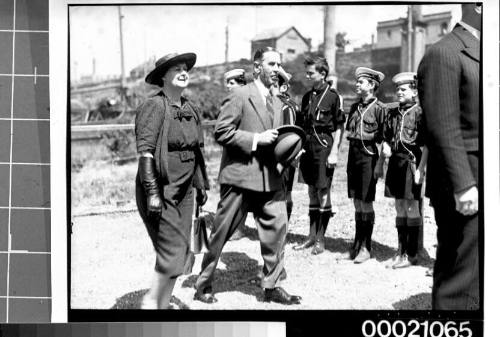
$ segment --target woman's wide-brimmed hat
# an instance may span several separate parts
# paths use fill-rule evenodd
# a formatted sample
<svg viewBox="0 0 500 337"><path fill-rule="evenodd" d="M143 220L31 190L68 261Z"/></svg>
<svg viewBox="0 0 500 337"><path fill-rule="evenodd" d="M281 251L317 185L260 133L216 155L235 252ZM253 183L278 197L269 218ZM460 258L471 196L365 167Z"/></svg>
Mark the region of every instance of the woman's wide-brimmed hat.
<svg viewBox="0 0 500 337"><path fill-rule="evenodd" d="M162 57L155 62L155 67L146 77L145 81L147 83L159 86L163 86L162 78L167 70L172 66L179 63L185 63L188 71L193 67L196 62L197 55L193 53L185 53L181 54L175 53L171 53Z"/></svg>

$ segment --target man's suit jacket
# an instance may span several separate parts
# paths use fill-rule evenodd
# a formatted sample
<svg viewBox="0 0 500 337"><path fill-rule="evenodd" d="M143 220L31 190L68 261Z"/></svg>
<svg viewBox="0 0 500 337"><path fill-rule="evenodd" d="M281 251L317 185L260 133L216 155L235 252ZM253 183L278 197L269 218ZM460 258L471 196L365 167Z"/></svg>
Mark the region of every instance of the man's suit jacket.
<svg viewBox="0 0 500 337"><path fill-rule="evenodd" d="M423 110L424 124L426 128L426 142L429 148L429 154L427 174L427 196L431 198L444 197L448 198L457 192L463 191L477 184L478 180L478 145L480 102L480 42L473 35L460 25L456 25L452 32L430 47L425 54L419 66L418 73L418 91Z"/></svg>
<svg viewBox="0 0 500 337"><path fill-rule="evenodd" d="M252 153L252 147L254 134L282 125L281 107L282 103L276 96L273 101L273 110L272 115L268 110L256 85L253 82L245 86L233 89L228 97L224 99L215 127L214 136L216 140L223 148L219 178L219 184L227 184L254 191L275 191L282 188L282 179L276 168L276 162L272 154L272 146L258 146L256 151Z"/></svg>

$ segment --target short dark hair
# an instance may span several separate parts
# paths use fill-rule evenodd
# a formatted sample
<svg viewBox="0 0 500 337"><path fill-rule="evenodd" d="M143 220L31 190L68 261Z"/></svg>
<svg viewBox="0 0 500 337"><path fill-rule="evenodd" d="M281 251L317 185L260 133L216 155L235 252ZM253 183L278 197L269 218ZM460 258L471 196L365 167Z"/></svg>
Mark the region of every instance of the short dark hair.
<svg viewBox="0 0 500 337"><path fill-rule="evenodd" d="M304 64L306 67L309 66L314 65L316 70L320 73L323 72L325 73L324 78L325 78L325 80L329 73L329 66L327 61L326 58L321 57L319 56L315 56L313 57L309 56L304 60Z"/></svg>
<svg viewBox="0 0 500 337"><path fill-rule="evenodd" d="M261 62L263 59L264 54L268 52L275 52L279 54L279 50L278 52L275 48L269 47L263 47L265 48L260 48L255 51L253 59L254 62Z"/></svg>
<svg viewBox="0 0 500 337"><path fill-rule="evenodd" d="M375 92L379 89L380 83L377 81L373 79L365 77L369 83L374 85L374 92Z"/></svg>

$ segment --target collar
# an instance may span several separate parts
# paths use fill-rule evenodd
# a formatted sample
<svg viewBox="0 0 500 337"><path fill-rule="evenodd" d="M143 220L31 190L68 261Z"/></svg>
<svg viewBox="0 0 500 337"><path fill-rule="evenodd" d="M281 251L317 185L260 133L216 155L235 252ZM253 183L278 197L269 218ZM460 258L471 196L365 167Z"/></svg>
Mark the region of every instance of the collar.
<svg viewBox="0 0 500 337"><path fill-rule="evenodd" d="M458 24L460 25L472 34L476 39L480 40L481 32L477 29L468 24L463 21L460 21Z"/></svg>
<svg viewBox="0 0 500 337"><path fill-rule="evenodd" d="M270 88L266 88L259 78L256 78L254 82L264 102L266 101L266 97L271 94Z"/></svg>
<svg viewBox="0 0 500 337"><path fill-rule="evenodd" d="M180 107L184 106L184 105L187 100L184 96L181 96L180 100L181 102L181 106L179 107L176 103L172 102L170 98L161 90L158 94L159 95L165 97L169 105L177 107L181 108Z"/></svg>
<svg viewBox="0 0 500 337"><path fill-rule="evenodd" d="M359 103L358 104L363 107L368 105L372 103L376 98L374 95L373 97L372 97L365 103L362 98L359 99Z"/></svg>
<svg viewBox="0 0 500 337"><path fill-rule="evenodd" d="M417 102L409 102L411 103L399 104L398 107L397 111L398 109L399 114L403 115L404 113L409 111L415 107L417 106Z"/></svg>
<svg viewBox="0 0 500 337"><path fill-rule="evenodd" d="M317 92L322 92L328 85L328 84L325 80L325 82L321 84L318 88L314 88L313 86L312 91L315 94L319 93Z"/></svg>

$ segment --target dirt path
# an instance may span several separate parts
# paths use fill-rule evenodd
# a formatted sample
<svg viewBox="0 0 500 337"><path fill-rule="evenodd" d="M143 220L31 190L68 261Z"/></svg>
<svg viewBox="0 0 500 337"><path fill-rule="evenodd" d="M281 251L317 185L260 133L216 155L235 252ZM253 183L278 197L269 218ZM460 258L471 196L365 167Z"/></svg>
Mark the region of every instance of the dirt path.
<svg viewBox="0 0 500 337"><path fill-rule="evenodd" d="M373 237L374 243L373 258L360 266L338 258L342 252L346 252L352 241L354 226L352 203L346 198L345 187L335 191L333 196L338 213L330 222L327 232L326 253L312 257L310 250L298 252L291 249L293 243L303 239L307 233L308 222L307 211L307 193L304 185L297 185L293 194L295 205L289 229L285 266L289 277L283 282L286 289L303 297L302 305L286 306L261 302L261 290L257 284L250 281L263 265L252 216L247 219L247 237L235 242L229 242L225 247L221 261L218 266L214 288L219 302L212 306L193 300L194 289L193 285L200 268L201 256L197 256L192 275L181 277L174 290L176 307L196 309L423 309L430 309L430 295L432 279L424 274L432 261L428 259L425 266L417 266L401 270L387 269L383 263L395 253L397 242L394 220L395 214L393 200L383 198L383 181L378 186L375 208L377 218ZM112 308L137 308L144 293L148 287L154 263L154 252L137 212L126 212L113 214L75 217L72 238L71 271L72 275L71 294L71 308L101 309ZM435 227L431 208L426 205L424 246L432 259L435 255ZM213 190L206 209L214 210L218 198ZM334 186L344 186L345 173L335 174Z"/></svg>

